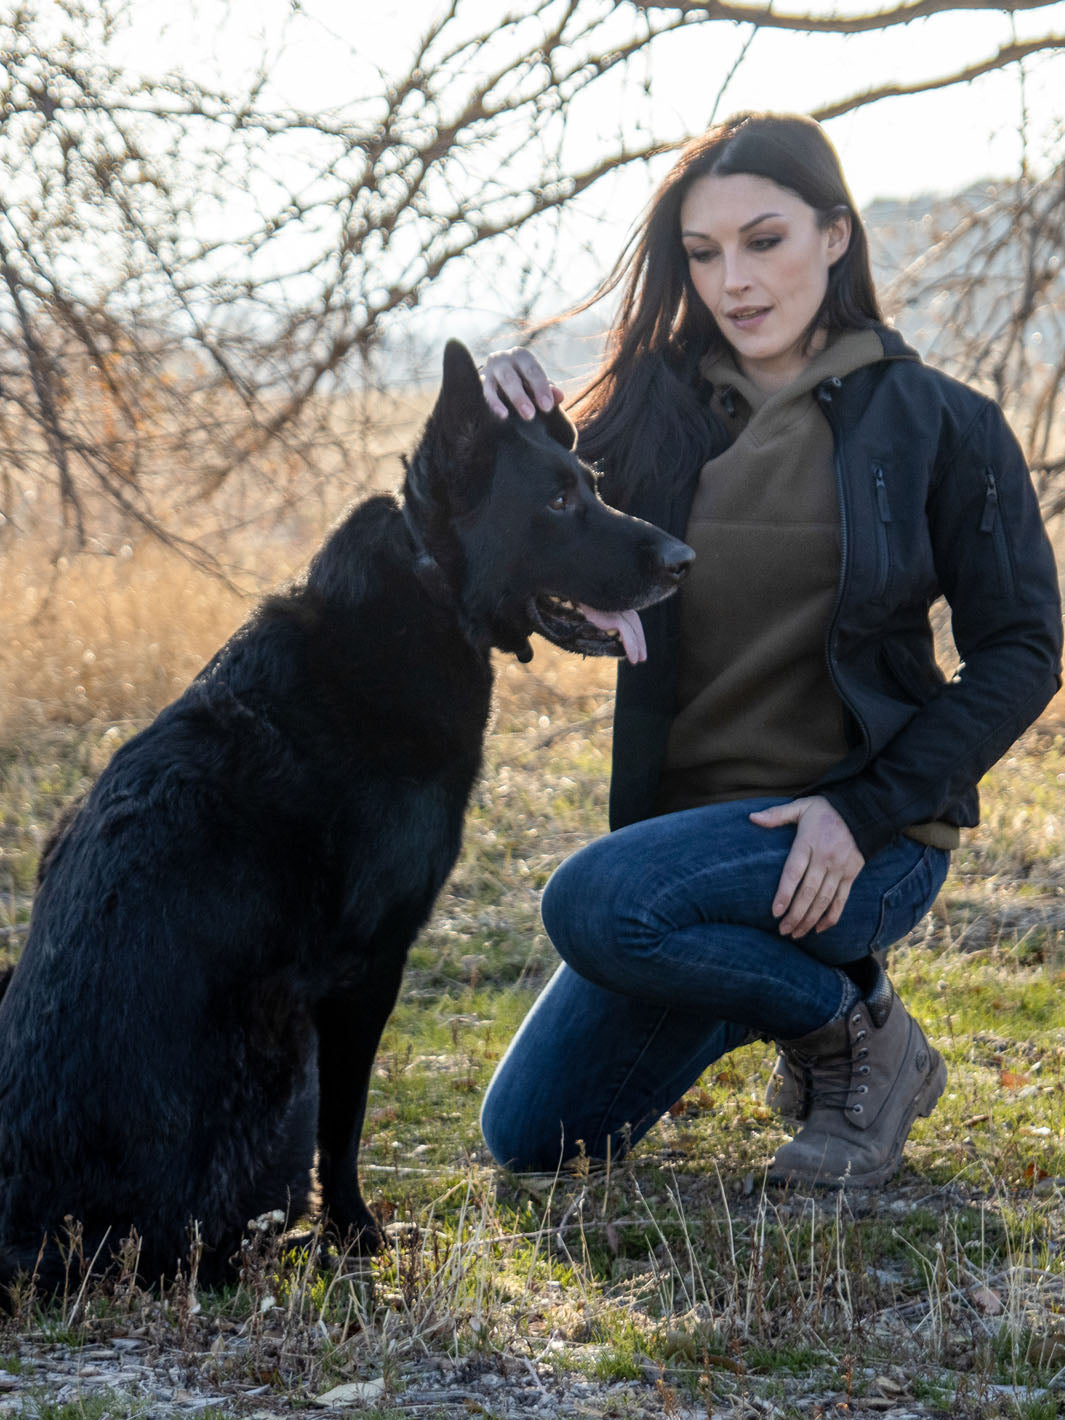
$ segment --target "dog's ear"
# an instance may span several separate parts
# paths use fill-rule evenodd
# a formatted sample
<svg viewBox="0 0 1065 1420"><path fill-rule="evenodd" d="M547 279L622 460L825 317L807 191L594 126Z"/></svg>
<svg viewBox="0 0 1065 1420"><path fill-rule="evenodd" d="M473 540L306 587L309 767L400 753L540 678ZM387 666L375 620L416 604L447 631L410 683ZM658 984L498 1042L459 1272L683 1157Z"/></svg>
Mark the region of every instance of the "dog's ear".
<svg viewBox="0 0 1065 1420"><path fill-rule="evenodd" d="M483 424L490 413L484 398L480 377L472 357L466 347L459 340L448 340L444 353L442 386L433 413L433 418L444 438L454 442L468 438L472 430Z"/></svg>
<svg viewBox="0 0 1065 1420"><path fill-rule="evenodd" d="M557 404L551 411L543 416L545 425L552 438L566 449L571 450L575 447L577 436L576 427Z"/></svg>
<svg viewBox="0 0 1065 1420"><path fill-rule="evenodd" d="M441 506L459 515L471 508L482 498L492 471L499 432L503 421L493 414L485 400L479 374L469 351L458 341L450 340L445 347L441 388L408 476L408 486L421 485L416 491L426 493Z"/></svg>
<svg viewBox="0 0 1065 1420"><path fill-rule="evenodd" d="M413 455L406 465L405 496L425 509L434 505L442 517L447 509L460 512L476 502L492 468L498 428L502 422L488 408L474 361L464 345L453 339L445 347L441 388Z"/></svg>

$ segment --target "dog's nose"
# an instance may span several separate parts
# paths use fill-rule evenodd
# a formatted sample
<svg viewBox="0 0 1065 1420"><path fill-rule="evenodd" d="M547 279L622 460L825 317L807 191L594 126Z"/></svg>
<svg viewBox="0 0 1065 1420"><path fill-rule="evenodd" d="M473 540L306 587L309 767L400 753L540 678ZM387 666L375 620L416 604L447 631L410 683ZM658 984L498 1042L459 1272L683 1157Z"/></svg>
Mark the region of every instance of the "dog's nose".
<svg viewBox="0 0 1065 1420"><path fill-rule="evenodd" d="M691 547L677 539L669 538L661 550L661 560L664 574L675 582L681 581L687 572L696 555Z"/></svg>

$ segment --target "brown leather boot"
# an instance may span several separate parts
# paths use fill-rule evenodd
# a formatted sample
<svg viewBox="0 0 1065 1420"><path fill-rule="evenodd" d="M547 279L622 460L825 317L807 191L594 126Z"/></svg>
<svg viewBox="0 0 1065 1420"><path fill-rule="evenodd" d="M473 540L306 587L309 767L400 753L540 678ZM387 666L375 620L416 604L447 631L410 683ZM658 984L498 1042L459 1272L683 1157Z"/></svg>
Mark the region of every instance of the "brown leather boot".
<svg viewBox="0 0 1065 1420"><path fill-rule="evenodd" d="M808 1072L799 1059L778 1042L779 1052L765 1091L765 1105L787 1121L800 1122L805 1119L810 1107L810 1082ZM885 949L872 954L868 969L876 973L871 989L875 991L880 985L881 978L886 969L887 953Z"/></svg>
<svg viewBox="0 0 1065 1420"><path fill-rule="evenodd" d="M807 1071L794 1055L790 1055L782 1049L778 1055L765 1091L765 1104L784 1119L793 1122L798 1122L804 1119L808 1111Z"/></svg>
<svg viewBox="0 0 1065 1420"><path fill-rule="evenodd" d="M896 995L884 973L872 991L841 1018L801 1038L782 1043L784 1052L807 1075L809 1107L800 1133L777 1151L768 1173L772 1182L870 1187L882 1184L898 1170L904 1144L916 1115L930 1115L946 1084L946 1066Z"/></svg>

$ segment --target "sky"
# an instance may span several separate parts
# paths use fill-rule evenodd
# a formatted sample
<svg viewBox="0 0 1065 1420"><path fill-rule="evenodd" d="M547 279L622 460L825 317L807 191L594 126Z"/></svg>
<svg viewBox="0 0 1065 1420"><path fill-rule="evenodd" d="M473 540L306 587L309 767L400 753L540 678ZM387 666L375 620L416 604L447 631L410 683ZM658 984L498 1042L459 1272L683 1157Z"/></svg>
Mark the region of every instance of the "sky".
<svg viewBox="0 0 1065 1420"><path fill-rule="evenodd" d="M1065 31L1065 0L1012 18L992 8L975 9L851 39L760 30L751 41L751 27L716 24L696 27L657 42L651 59L634 76L627 91L582 120L589 149L616 127L621 106L640 104L648 131L658 141L676 141L703 131L712 112L719 118L745 107L805 112L864 89L887 83L911 83L976 62L1014 39ZM232 88L266 50L273 95L299 108L343 109L368 103L388 77L405 73L416 42L447 0L187 0L130 0L130 26L116 52L144 71L175 69ZM826 123L860 209L879 199L908 199L931 192L955 192L979 180L1016 174L1021 153L1021 120L1026 116L1030 161L1037 169L1065 147L1065 50L972 82L919 96L884 100ZM550 252L561 273L546 302L556 312L587 294L612 265L668 158L653 172L638 168L587 193L561 247ZM465 309L481 327L514 311L514 284L505 270L478 312L441 281L441 323ZM505 12L526 14L533 0L460 0L460 15L491 28ZM776 11L863 13L878 7L878 0L777 0ZM605 14L621 36L638 23L635 7L606 0L582 0ZM298 4L300 21L291 24L292 5Z"/></svg>

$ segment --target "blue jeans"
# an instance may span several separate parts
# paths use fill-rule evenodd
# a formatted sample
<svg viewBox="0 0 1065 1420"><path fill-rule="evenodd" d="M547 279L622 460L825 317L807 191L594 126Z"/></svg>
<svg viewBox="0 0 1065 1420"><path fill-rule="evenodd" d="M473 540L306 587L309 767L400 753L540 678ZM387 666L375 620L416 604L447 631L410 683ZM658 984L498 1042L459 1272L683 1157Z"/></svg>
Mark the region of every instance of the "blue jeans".
<svg viewBox="0 0 1065 1420"><path fill-rule="evenodd" d="M498 1162L520 1169L551 1170L583 1149L589 1158L619 1157L686 1091L710 1063L756 1034L780 1040L799 1038L832 1020L841 1011L850 983L841 970L904 936L930 908L950 866L948 853L900 836L862 867L837 925L794 941L780 935L770 907L796 829L765 829L749 822L749 812L783 801L777 797L712 805L639 822L595 841L563 863L544 890L542 918L563 962L523 1023L490 1083L480 1117L486 1142Z"/></svg>

